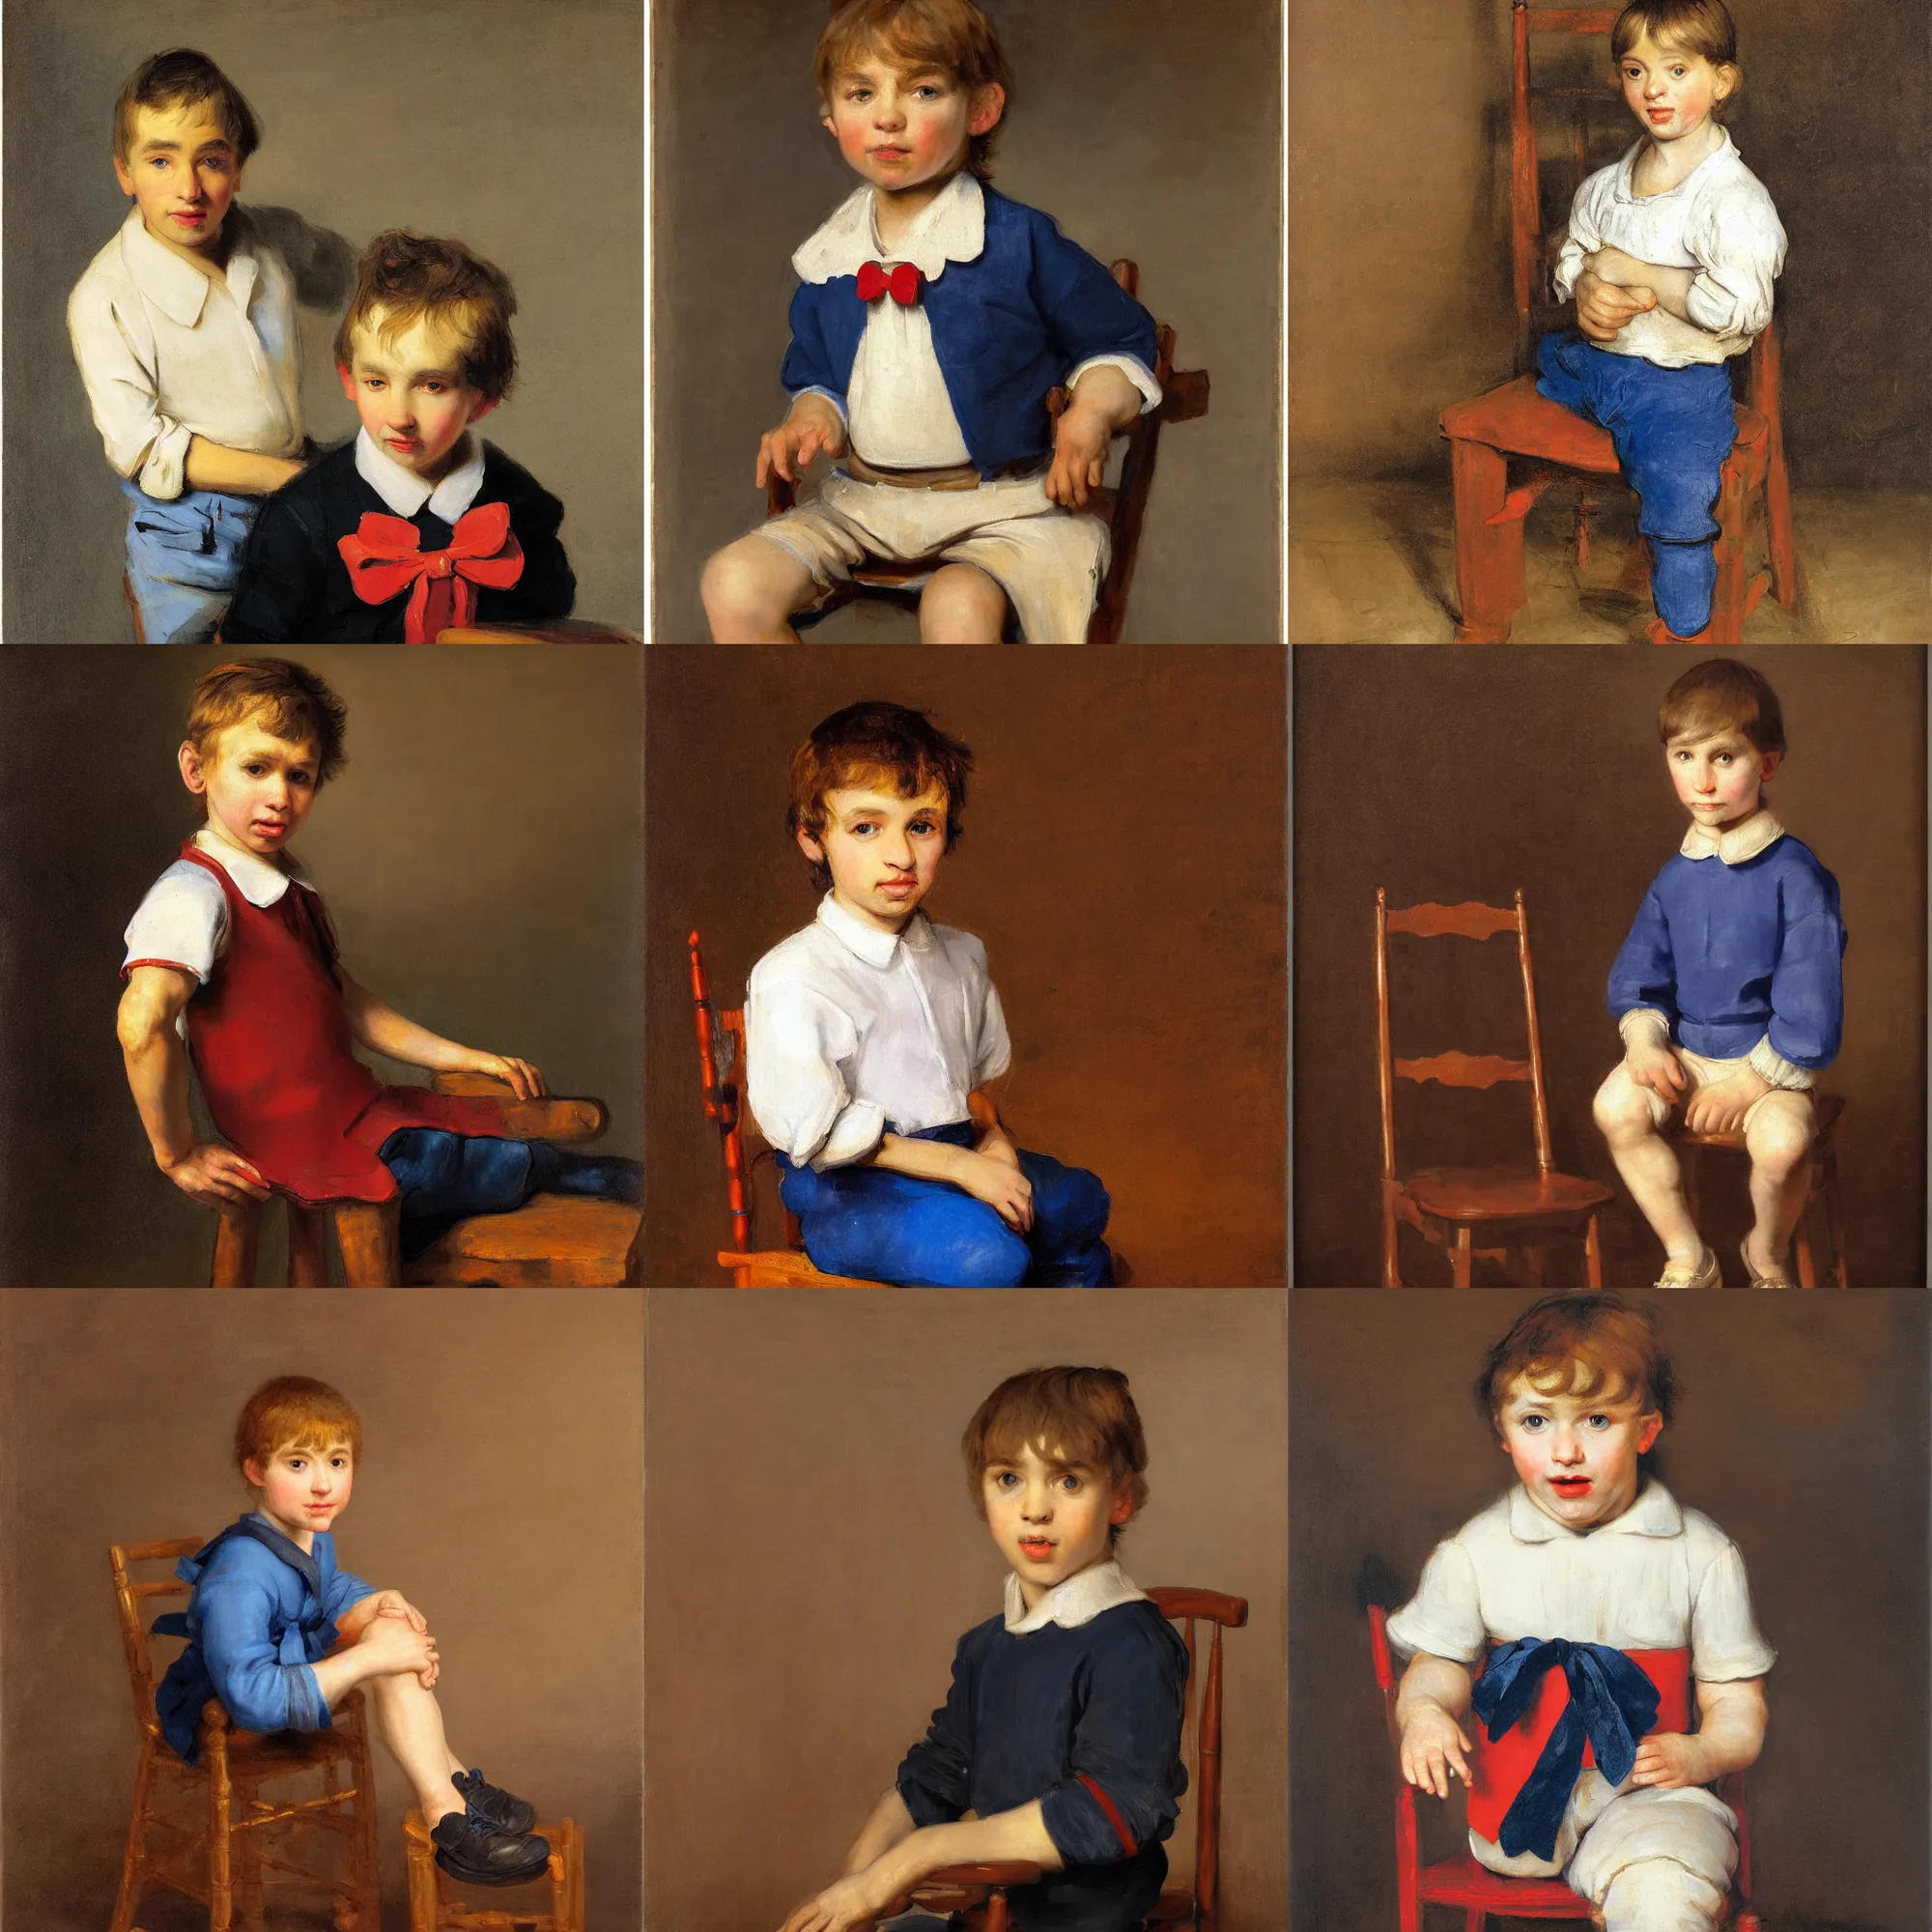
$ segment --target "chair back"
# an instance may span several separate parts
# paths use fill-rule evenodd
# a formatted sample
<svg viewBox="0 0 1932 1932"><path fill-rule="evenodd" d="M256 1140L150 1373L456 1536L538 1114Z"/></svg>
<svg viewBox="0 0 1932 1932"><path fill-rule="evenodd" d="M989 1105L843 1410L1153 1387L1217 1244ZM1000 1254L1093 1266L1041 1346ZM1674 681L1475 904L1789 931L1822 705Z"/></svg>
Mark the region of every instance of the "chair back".
<svg viewBox="0 0 1932 1932"><path fill-rule="evenodd" d="M741 1081L736 1076L746 1064L744 1016L742 1009L719 1009L712 1002L701 955L699 931L692 930L688 939L691 980L705 1114L718 1133L724 1163L733 1249L746 1255L754 1251L752 1178L756 1161L748 1166L745 1153ZM768 1149L755 1157L767 1158Z"/></svg>
<svg viewBox="0 0 1932 1932"><path fill-rule="evenodd" d="M1427 903L1406 908L1389 908L1385 889L1377 889L1376 954L1382 1179L1387 1183L1395 1179L1394 1080L1435 1081L1446 1087L1486 1090L1504 1082L1523 1082L1530 1087L1538 1173L1548 1176L1553 1167L1530 945L1522 893L1515 893L1513 910L1469 901L1453 906ZM1521 1060L1452 1050L1420 1059L1394 1060L1391 1045L1387 936L1392 932L1430 938L1452 936L1480 941L1505 931L1516 934L1529 1058Z"/></svg>
<svg viewBox="0 0 1932 1932"><path fill-rule="evenodd" d="M109 1553L118 1617L137 1721L145 1736L159 1740L160 1730L155 1703L155 1674L151 1644L149 1606L159 1599L191 1597L191 1586L171 1574L163 1579L136 1580L129 1572L132 1565L162 1561L171 1564L202 1548L206 1538L170 1540L136 1546L111 1546Z"/></svg>

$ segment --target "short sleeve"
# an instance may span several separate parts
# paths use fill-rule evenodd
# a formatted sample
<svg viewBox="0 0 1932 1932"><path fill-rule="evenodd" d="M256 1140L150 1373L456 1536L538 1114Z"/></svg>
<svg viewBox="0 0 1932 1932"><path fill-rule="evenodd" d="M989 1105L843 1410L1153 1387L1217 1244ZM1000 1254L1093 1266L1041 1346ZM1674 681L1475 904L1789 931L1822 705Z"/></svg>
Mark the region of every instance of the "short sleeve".
<svg viewBox="0 0 1932 1932"><path fill-rule="evenodd" d="M1002 1075L1009 1069L1011 1060L1010 1040L997 990L987 980L983 985L975 1048L972 1083L976 1088Z"/></svg>
<svg viewBox="0 0 1932 1932"><path fill-rule="evenodd" d="M748 1100L767 1143L796 1163L821 1170L861 1160L878 1146L886 1124L882 1106L854 1099L840 1066L855 1054L858 1042L854 1021L825 995L795 980L767 975L754 969L746 1006Z"/></svg>
<svg viewBox="0 0 1932 1932"><path fill-rule="evenodd" d="M161 965L186 971L206 985L227 942L227 906L221 884L204 867L182 859L171 866L150 889L126 930L127 951L121 970L124 978L137 965Z"/></svg>
<svg viewBox="0 0 1932 1932"><path fill-rule="evenodd" d="M282 1664L270 1634L277 1606L273 1590L265 1579L240 1565L224 1567L213 1579L205 1575L196 1591L193 1605L197 1636L215 1693L235 1725L265 1733L287 1729L312 1731L329 1727L329 1713L310 1664Z"/></svg>
<svg viewBox="0 0 1932 1932"><path fill-rule="evenodd" d="M1776 1662L1776 1655L1755 1624L1742 1554L1727 1539L1696 1583L1691 1608L1690 1636L1693 1677L1706 1682L1735 1681L1764 1676Z"/></svg>
<svg viewBox="0 0 1932 1932"><path fill-rule="evenodd" d="M897 1772L896 1788L917 1828L956 1821L969 1805L975 1733L974 1709L975 1669L970 1649L973 1634L969 1633L957 1646L946 1703L933 1713L926 1736L910 1749Z"/></svg>
<svg viewBox="0 0 1932 1932"><path fill-rule="evenodd" d="M1488 1633L1482 1617L1479 1588L1472 1560L1460 1540L1451 1540L1438 1545L1427 1563L1416 1594L1388 1620L1387 1630L1391 1643L1406 1654L1425 1653L1464 1664L1474 1664L1485 1653Z"/></svg>

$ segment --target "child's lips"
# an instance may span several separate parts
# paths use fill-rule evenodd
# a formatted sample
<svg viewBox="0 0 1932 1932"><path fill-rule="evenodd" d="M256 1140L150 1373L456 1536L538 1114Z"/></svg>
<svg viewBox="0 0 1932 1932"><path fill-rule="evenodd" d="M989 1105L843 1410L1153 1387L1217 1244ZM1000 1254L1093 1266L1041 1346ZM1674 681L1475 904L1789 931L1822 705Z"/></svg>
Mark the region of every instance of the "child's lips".
<svg viewBox="0 0 1932 1932"><path fill-rule="evenodd" d="M1549 1479L1549 1488L1560 1496L1574 1498L1586 1494L1592 1486L1591 1479L1579 1476L1567 1477L1553 1477Z"/></svg>
<svg viewBox="0 0 1932 1932"><path fill-rule="evenodd" d="M1048 1539L1023 1539L1019 1542L1018 1547L1022 1554L1035 1561L1049 1561L1053 1553L1054 1546Z"/></svg>

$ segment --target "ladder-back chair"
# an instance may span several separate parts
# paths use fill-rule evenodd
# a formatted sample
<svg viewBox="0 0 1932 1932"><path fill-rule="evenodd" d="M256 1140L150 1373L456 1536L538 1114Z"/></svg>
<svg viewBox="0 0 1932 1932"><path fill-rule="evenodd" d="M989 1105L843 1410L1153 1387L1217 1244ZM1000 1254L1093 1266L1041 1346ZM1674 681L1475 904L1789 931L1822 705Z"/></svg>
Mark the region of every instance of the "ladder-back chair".
<svg viewBox="0 0 1932 1932"><path fill-rule="evenodd" d="M1210 384L1208 371L1176 371L1172 366L1177 334L1170 325L1156 325L1156 360L1153 373L1163 391L1162 402L1116 435L1125 445L1118 486L1090 491L1087 509L1108 525L1112 560L1099 591L1085 642L1117 643L1122 628L1147 505L1156 466L1162 425L1206 416L1209 409ZM843 605L867 594L916 609L924 582L941 567L943 558L934 557L904 564L874 563L863 566L816 611L793 617L794 627L809 625ZM767 519L784 513L796 503L796 486L773 471L767 485ZM1121 259L1110 265L1115 281L1129 295L1138 298L1139 268L1131 259ZM1069 400L1066 389L1056 387L1047 398L1048 412L1057 420Z"/></svg>
<svg viewBox="0 0 1932 1932"><path fill-rule="evenodd" d="M171 1574L163 1580L136 1580L131 1566L192 1555L205 1539L178 1539L110 1549L110 1567L141 1745L128 1840L111 1932L133 1932L144 1892L158 1886L207 1905L212 1932L262 1932L267 1891L303 1889L329 1895L337 1932L381 1932L375 1798L361 1691L352 1691L333 1709L331 1727L314 1732L253 1733L235 1726L218 1701L211 1697L202 1711L197 1763L186 1764L164 1739L156 1713L148 1608L159 1600L190 1597L190 1586ZM341 1848L338 1873L294 1861L292 1840L305 1833L316 1844L333 1839ZM305 1773L320 1774L322 1795L306 1799L266 1798L265 1786Z"/></svg>
<svg viewBox="0 0 1932 1932"><path fill-rule="evenodd" d="M1422 1861L1415 1789L1402 1776L1400 1757L1401 1732L1396 1717L1398 1687L1386 1628L1387 1610L1372 1604L1368 1610L1373 1666L1382 1700L1393 1787L1400 1932L1424 1932L1427 1908L1435 1906L1463 1913L1465 1932L1484 1932L1490 1918L1596 1921L1591 1904L1560 1879L1514 1877L1490 1871L1467 1852L1425 1866ZM1719 1782L1716 1795L1736 1814L1738 1860L1724 1923L1734 1932L1760 1932L1760 1920L1747 1905L1751 1889L1749 1837L1743 1773L1732 1773ZM1485 1741L1480 1724L1472 1717L1463 1723L1478 1754Z"/></svg>
<svg viewBox="0 0 1932 1932"><path fill-rule="evenodd" d="M455 1882L435 1861L435 1845L419 1809L411 1808L404 1822L410 1910L409 1932L585 1932L582 1828L572 1818L537 1823L532 1829L552 1847L546 1868L522 1890L538 1886L548 1888L548 1910L526 1906L484 1908L465 1903Z"/></svg>
<svg viewBox="0 0 1932 1932"><path fill-rule="evenodd" d="M1522 893L1516 892L1513 909L1473 903L1389 908L1385 889L1377 889L1375 958L1381 1138L1382 1286L1401 1287L1398 1232L1404 1222L1451 1254L1455 1287L1469 1288L1476 1256L1504 1261L1511 1245L1524 1251L1535 1286L1542 1286L1545 1242L1553 1236L1583 1236L1588 1287L1603 1287L1599 1215L1614 1197L1609 1187L1554 1169L1530 947ZM1451 1050L1428 1058L1396 1060L1391 1049L1388 941L1391 932L1434 939L1451 935L1479 942L1507 931L1516 937L1529 1057L1520 1060ZM1431 1168L1398 1175L1394 1111L1395 1079L1482 1091L1509 1081L1529 1085L1536 1161L1534 1167ZM1474 1244L1478 1230L1502 1235L1504 1246L1479 1249Z"/></svg>
<svg viewBox="0 0 1932 1932"><path fill-rule="evenodd" d="M1452 446L1459 642L1507 642L1515 612L1527 601L1523 550L1523 518L1546 491L1568 474L1617 482L1620 469L1608 431L1537 393L1535 374L1520 373L1516 381L1441 412L1440 430ZM1781 433L1778 351L1775 322L1758 334L1748 353L1747 401L1736 405L1737 439L1723 466L1715 515L1717 582L1708 630L1692 641L1735 645L1768 583L1782 606L1796 605L1797 587L1789 482ZM1570 203L1566 195L1546 211L1535 102L1566 103L1570 116L1569 167L1559 171L1571 195L1591 168L1589 110L1624 103L1603 86L1541 85L1532 79L1531 35L1608 37L1617 8L1536 8L1512 0L1513 60L1510 186L1512 266L1520 371L1533 371L1533 343L1564 314L1549 297L1549 278ZM1769 566L1747 577L1747 526L1761 504ZM1575 522L1578 572L1589 562L1588 518L1600 491L1586 483ZM1649 582L1641 537L1630 578ZM1510 462L1529 465L1511 488ZM1654 641L1665 640L1659 619L1648 632Z"/></svg>

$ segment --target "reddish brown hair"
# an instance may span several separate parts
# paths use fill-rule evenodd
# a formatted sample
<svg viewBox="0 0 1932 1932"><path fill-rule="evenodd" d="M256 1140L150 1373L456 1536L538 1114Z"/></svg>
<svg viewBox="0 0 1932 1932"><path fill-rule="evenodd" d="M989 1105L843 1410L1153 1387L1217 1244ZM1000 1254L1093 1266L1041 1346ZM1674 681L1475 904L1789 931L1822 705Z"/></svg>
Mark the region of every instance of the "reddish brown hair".
<svg viewBox="0 0 1932 1932"><path fill-rule="evenodd" d="M302 666L277 657L233 661L203 673L194 686L185 731L186 740L204 761L213 755L220 732L248 720L259 720L263 729L290 743L314 742L318 752L317 784L334 777L346 761L343 746L347 720L346 705L321 677Z"/></svg>
<svg viewBox="0 0 1932 1932"><path fill-rule="evenodd" d="M1782 753L1786 748L1780 702L1769 681L1751 666L1728 659L1711 659L1692 667L1674 682L1659 709L1659 739L1666 744L1680 735L1700 739L1727 730L1738 730L1758 752Z"/></svg>
<svg viewBox="0 0 1932 1932"><path fill-rule="evenodd" d="M174 48L149 58L123 84L115 102L113 142L115 157L126 163L131 149L136 109L157 110L213 101L215 115L240 162L245 162L260 144L259 124L244 98L210 57L192 48Z"/></svg>
<svg viewBox="0 0 1932 1932"><path fill-rule="evenodd" d="M1148 1460L1144 1431L1124 1375L1107 1368L1061 1366L1029 1371L1008 1378L980 1405L962 1436L961 1447L975 1508L984 1518L983 1479L991 1463L1014 1461L1029 1447L1043 1458L1080 1464L1100 1473L1114 1490L1124 1489L1137 1514L1146 1504L1150 1490L1144 1474Z"/></svg>
<svg viewBox="0 0 1932 1932"><path fill-rule="evenodd" d="M355 330L373 326L380 340L387 342L422 318L434 316L457 329L463 337L462 377L493 404L503 399L516 376L517 356L509 323L518 305L507 276L459 242L396 230L378 235L361 257L355 292L335 337L335 358L340 368L353 368Z"/></svg>
<svg viewBox="0 0 1932 1932"><path fill-rule="evenodd" d="M1475 1388L1478 1405L1495 1427L1512 1384L1520 1378L1541 1392L1618 1402L1634 1397L1642 1413L1657 1413L1667 1426L1672 1417L1677 1390L1674 1371L1650 1314L1613 1293L1570 1293L1549 1294L1530 1307L1492 1350Z"/></svg>
<svg viewBox="0 0 1932 1932"><path fill-rule="evenodd" d="M356 1462L362 1453L360 1421L348 1400L330 1385L309 1378L290 1376L273 1378L260 1386L249 1399L236 1424L234 1435L235 1462L238 1469L250 1460L265 1463L283 1449L299 1448L321 1453L340 1442L346 1444Z"/></svg>

